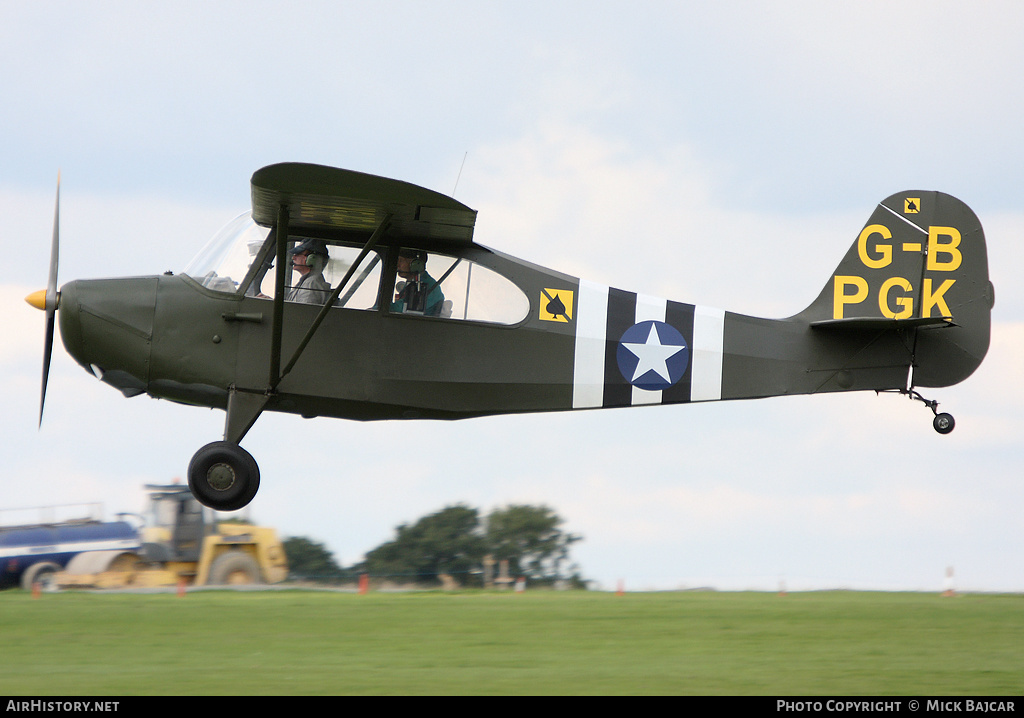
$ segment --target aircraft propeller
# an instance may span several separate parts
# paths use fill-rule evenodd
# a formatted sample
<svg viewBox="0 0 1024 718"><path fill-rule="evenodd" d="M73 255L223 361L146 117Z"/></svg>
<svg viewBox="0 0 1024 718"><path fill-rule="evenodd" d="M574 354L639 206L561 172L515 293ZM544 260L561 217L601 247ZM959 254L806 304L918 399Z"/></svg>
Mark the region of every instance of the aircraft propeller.
<svg viewBox="0 0 1024 718"><path fill-rule="evenodd" d="M33 293L26 297L26 301L31 305L46 312L46 321L39 418L39 425L41 426L48 379L48 374L51 358L55 327L56 312L60 297L57 286L59 251L59 223L60 177L58 173L52 241L47 288Z"/></svg>

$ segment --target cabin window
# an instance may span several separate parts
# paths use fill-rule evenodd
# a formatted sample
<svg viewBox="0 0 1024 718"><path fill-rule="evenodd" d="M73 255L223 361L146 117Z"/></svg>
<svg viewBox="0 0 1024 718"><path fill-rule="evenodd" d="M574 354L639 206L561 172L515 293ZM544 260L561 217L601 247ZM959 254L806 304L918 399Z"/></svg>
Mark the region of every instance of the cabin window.
<svg viewBox="0 0 1024 718"><path fill-rule="evenodd" d="M342 281L361 253L362 247L334 244L315 238L295 237L289 252L289 277L286 283L285 301L323 305L329 298L333 291ZM381 274L381 255L371 250L353 272L334 304L339 307L365 310L372 309L376 306ZM273 294L274 276L264 277L262 286L270 290L268 296Z"/></svg>
<svg viewBox="0 0 1024 718"><path fill-rule="evenodd" d="M247 296L269 299L275 296L276 271L274 267L276 255L269 229L255 224L248 212L235 219L218 232L186 268L185 274L208 289L230 293L242 291L241 284L246 283L244 290ZM321 305L329 299L333 289L340 283L361 252L361 247L332 243L317 238L290 236L284 300ZM371 251L352 274L346 287L335 302L336 306L365 310L375 308L381 275L381 254Z"/></svg>
<svg viewBox="0 0 1024 718"><path fill-rule="evenodd" d="M397 270L390 308L391 313L433 317L442 319L478 321L508 325L520 323L529 314L529 299L514 283L491 269L466 259L410 248L404 248L399 251Z"/></svg>
<svg viewBox="0 0 1024 718"><path fill-rule="evenodd" d="M403 247L399 252L397 276L392 277L390 312L452 320L514 325L524 320L530 311L529 299L513 282L491 269L468 259ZM250 213L245 213L224 227L186 268L185 274L208 289L266 299L274 298L276 277L274 240L269 229L255 224ZM285 301L323 305L359 257L363 246L298 235L289 237L288 263L285 285ZM362 310L376 310L382 274L382 252L370 251L355 269L333 306Z"/></svg>

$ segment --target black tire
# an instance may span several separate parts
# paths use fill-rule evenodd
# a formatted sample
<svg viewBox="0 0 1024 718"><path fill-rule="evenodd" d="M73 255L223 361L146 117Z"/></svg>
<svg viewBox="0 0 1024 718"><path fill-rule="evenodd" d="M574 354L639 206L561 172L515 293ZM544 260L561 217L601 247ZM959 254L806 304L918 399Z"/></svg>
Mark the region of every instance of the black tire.
<svg viewBox="0 0 1024 718"><path fill-rule="evenodd" d="M32 565L23 572L21 579L22 588L26 590L31 590L34 583L38 582L45 588L54 575L62 569L58 564L51 562L39 562Z"/></svg>
<svg viewBox="0 0 1024 718"><path fill-rule="evenodd" d="M262 583L260 569L257 561L249 554L242 551L232 550L215 558L211 565L208 581L208 585L252 585Z"/></svg>
<svg viewBox="0 0 1024 718"><path fill-rule="evenodd" d="M941 434L948 434L955 428L955 422L953 416L947 413L941 413L936 415L933 421L933 426L936 431Z"/></svg>
<svg viewBox="0 0 1024 718"><path fill-rule="evenodd" d="M236 444L224 441L217 441L202 447L194 456L189 464L188 475L189 488L198 501L209 508L219 511L235 511L249 504L258 491L260 480L258 465L249 453Z"/></svg>

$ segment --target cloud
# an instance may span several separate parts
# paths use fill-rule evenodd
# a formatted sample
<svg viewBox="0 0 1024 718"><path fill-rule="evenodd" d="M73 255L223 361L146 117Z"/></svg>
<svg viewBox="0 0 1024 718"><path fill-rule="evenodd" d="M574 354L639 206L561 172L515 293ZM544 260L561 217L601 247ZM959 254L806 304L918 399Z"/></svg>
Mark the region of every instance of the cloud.
<svg viewBox="0 0 1024 718"><path fill-rule="evenodd" d="M482 149L473 160L471 196L480 212L476 235L478 241L581 277L622 288L757 316L780 317L796 314L815 298L875 207L873 202L844 211L824 211L810 199L802 210L761 211L732 205L717 168L701 162L687 146L644 148L600 135L580 126L552 125L513 140ZM1006 225L1020 224L1020 216L1005 216Z"/></svg>

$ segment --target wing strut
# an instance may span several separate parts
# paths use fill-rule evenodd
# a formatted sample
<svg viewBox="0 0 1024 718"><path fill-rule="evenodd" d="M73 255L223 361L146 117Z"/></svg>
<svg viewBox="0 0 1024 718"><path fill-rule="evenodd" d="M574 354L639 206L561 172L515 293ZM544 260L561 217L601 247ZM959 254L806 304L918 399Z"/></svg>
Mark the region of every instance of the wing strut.
<svg viewBox="0 0 1024 718"><path fill-rule="evenodd" d="M280 376L285 286L287 275L287 246L289 239L289 209L283 202L278 208L276 266L275 292L273 310L272 338L268 390L273 392L280 380Z"/></svg>
<svg viewBox="0 0 1024 718"><path fill-rule="evenodd" d="M386 231L391 221L391 216L389 213L376 228L343 278L332 292L300 342L293 355L278 377L272 382L271 389L276 388L277 384L291 371L327 314L348 284L356 270ZM275 293L280 296L284 293L280 289ZM280 360L280 350L278 346L278 363Z"/></svg>

